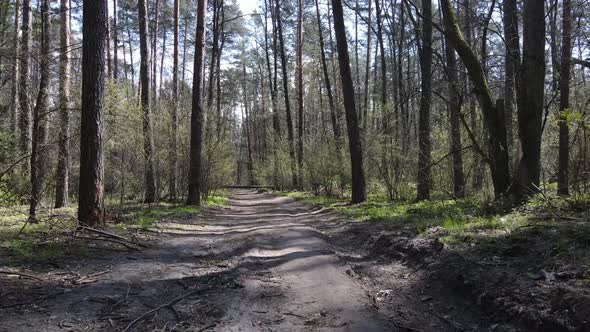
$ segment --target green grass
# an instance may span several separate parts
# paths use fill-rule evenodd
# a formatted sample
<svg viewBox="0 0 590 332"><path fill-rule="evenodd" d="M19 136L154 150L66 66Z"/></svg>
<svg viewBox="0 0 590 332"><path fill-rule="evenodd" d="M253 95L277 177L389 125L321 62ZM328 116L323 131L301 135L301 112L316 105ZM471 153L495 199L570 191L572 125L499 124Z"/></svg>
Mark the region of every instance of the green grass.
<svg viewBox="0 0 590 332"><path fill-rule="evenodd" d="M329 207L350 218L364 222L380 222L391 223L393 227L414 228L419 235L434 227L442 227L444 233L437 232L436 236L441 236L442 241L450 245L479 245L484 249L509 236L517 239L521 236L538 236L554 243L557 252L566 252L573 247L585 248L586 252L590 251L590 224L589 219L590 195L576 196L566 199L550 195L538 195L523 206L504 213L491 213L493 206L472 200L449 200L387 203L370 201L362 204L352 205L343 200L317 196L302 192L287 192L280 195L297 199L305 202ZM577 222L571 222L558 216L573 216Z"/></svg>
<svg viewBox="0 0 590 332"><path fill-rule="evenodd" d="M128 221L124 224L120 224L119 227L124 227L128 225L144 230L148 230L154 228L159 222L164 221L183 220L190 219L201 212L201 208L196 206L176 205L168 203L161 203L156 206L146 208L141 205L129 206L118 212L123 219ZM225 207L229 205L229 198L219 195L211 195L202 202L202 206L219 207Z"/></svg>

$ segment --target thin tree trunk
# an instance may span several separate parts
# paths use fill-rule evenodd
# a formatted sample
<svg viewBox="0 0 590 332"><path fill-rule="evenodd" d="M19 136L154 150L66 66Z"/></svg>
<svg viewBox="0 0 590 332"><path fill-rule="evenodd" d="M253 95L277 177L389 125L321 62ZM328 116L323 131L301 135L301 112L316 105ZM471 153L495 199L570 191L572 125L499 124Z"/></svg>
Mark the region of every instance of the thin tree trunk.
<svg viewBox="0 0 590 332"><path fill-rule="evenodd" d="M541 148L542 118L544 107L545 48L545 7L543 1L530 1L525 1L523 17L523 54L522 63L519 69L518 92L518 119L519 133L522 149L522 154L514 190L515 198L520 201L526 195L539 191L541 169L540 164Z"/></svg>
<svg viewBox="0 0 590 332"><path fill-rule="evenodd" d="M334 19L334 28L336 36L338 52L338 56L344 101L349 141L349 145L351 161L352 193L352 203L360 203L366 201L366 187L363 166L363 160L362 145L355 103L354 88L351 73L346 34L341 0L332 0L332 7Z"/></svg>
<svg viewBox="0 0 590 332"><path fill-rule="evenodd" d="M169 155L170 163L170 176L169 191L170 199L173 203L177 201L177 180L178 158L177 150L178 136L178 101L179 93L178 89L179 69L179 0L174 0L173 14L174 26L173 65L172 90L173 102L171 110L171 131Z"/></svg>
<svg viewBox="0 0 590 332"><path fill-rule="evenodd" d="M113 0L113 23L111 29L113 40L113 54L114 52L113 61L113 79L117 80L119 75L118 74L118 67L119 69L118 60L118 48L119 44L118 39L118 22L117 24L118 17L117 0Z"/></svg>
<svg viewBox="0 0 590 332"><path fill-rule="evenodd" d="M147 38L148 34L147 23L147 12L145 0L138 0L138 6L140 41L140 52L141 62L140 66L141 86L141 105L143 112L143 136L145 171L145 193L144 202L149 204L156 202L155 168L154 161L154 150L153 135L150 102L150 80L149 71L150 65L148 55L148 47Z"/></svg>
<svg viewBox="0 0 590 332"><path fill-rule="evenodd" d="M163 79L164 62L166 55L166 44L167 34L166 25L163 25L162 29L162 33L163 37L162 38L161 59L159 71L159 80L158 84L159 84L158 92L161 96L162 93ZM154 83L155 85L155 80Z"/></svg>
<svg viewBox="0 0 590 332"><path fill-rule="evenodd" d="M157 46L159 27L159 0L155 0L154 9L154 16L153 20L154 28L152 37L151 50L151 54L150 58L152 62L150 83L151 82L151 97L154 104L157 99L157 93L156 89L157 85L156 83L157 79Z"/></svg>
<svg viewBox="0 0 590 332"><path fill-rule="evenodd" d="M204 117L204 113L202 99L202 76L204 63L205 45L205 24L206 4L206 0L198 0L197 17L193 79L193 91L192 102L191 125L190 152L189 187L187 204L199 206L201 202L200 192L201 178L202 133Z"/></svg>
<svg viewBox="0 0 590 332"><path fill-rule="evenodd" d="M372 34L371 27L371 22L372 16L371 9L372 1L370 0L368 2L368 8L367 31L367 38L366 55L365 60L366 62L365 67L364 90L363 120L362 118L363 123L362 127L366 130L367 126L367 120L369 104L369 82L371 63L371 38Z"/></svg>
<svg viewBox="0 0 590 332"><path fill-rule="evenodd" d="M107 30L107 0L84 0L83 4L82 87L82 101L80 147L80 173L78 211L78 220L83 223L92 226L100 224L104 217L103 148L103 129L105 81L105 54Z"/></svg>
<svg viewBox="0 0 590 332"><path fill-rule="evenodd" d="M297 149L298 179L299 189L303 189L303 141L304 121L304 117L303 113L304 109L303 90L303 62L302 58L303 54L303 0L298 0L297 22L297 83L298 105L298 126Z"/></svg>
<svg viewBox="0 0 590 332"><path fill-rule="evenodd" d="M432 0L422 0L422 14L425 18L422 24L422 48L420 57L421 79L421 92L419 118L419 145L418 162L417 185L417 201L430 199L430 193L432 185L431 156L431 130L430 117L432 98L432 90L431 92L432 79Z"/></svg>
<svg viewBox="0 0 590 332"><path fill-rule="evenodd" d="M49 44L50 38L50 29L49 0L43 0L41 4L41 37L40 60L40 81L39 90L33 116L32 141L31 164L31 196L29 208L29 218L30 222L37 222L36 215L36 209L40 202L43 192L47 168L46 167L47 162L45 153L46 145L46 131L49 96L49 86L50 74L49 70L50 56Z"/></svg>
<svg viewBox="0 0 590 332"><path fill-rule="evenodd" d="M18 93L19 89L19 74L20 44L21 40L20 35L20 10L21 4L20 0L16 0L14 8L14 38L13 49L15 53L12 62L13 70L12 75L12 79L11 104L12 108L10 128L15 137L19 137L17 136L18 131L19 105L19 97Z"/></svg>
<svg viewBox="0 0 590 332"><path fill-rule="evenodd" d="M26 154L31 150L31 125L30 121L31 115L31 107L29 97L29 92L30 70L29 66L30 48L30 39L32 23L31 20L31 0L23 0L22 11L22 27L21 45L19 71L19 89L18 89L20 116L19 117L19 130L20 134L19 139L19 146L21 153Z"/></svg>
<svg viewBox="0 0 590 332"><path fill-rule="evenodd" d="M464 198L465 194L465 181L463 169L462 144L461 139L461 124L460 120L461 112L461 104L459 98L460 92L460 88L455 51L450 42L446 39L445 47L446 61L446 70L450 85L448 89L449 103L451 151L452 157L453 193L456 198Z"/></svg>
<svg viewBox="0 0 590 332"><path fill-rule="evenodd" d="M69 147L70 143L69 132L70 90L70 74L71 68L69 52L70 50L70 13L69 0L61 0L60 11L61 27L60 25L61 32L60 45L61 49L60 60L60 89L59 93L60 103L60 136L59 141L58 164L56 182L56 188L55 207L59 208L68 206L69 186L69 159L70 152Z"/></svg>
<svg viewBox="0 0 590 332"><path fill-rule="evenodd" d="M489 129L488 143L490 148L490 154L484 154L481 148L479 151L485 158L487 162L490 166L494 188L495 196L498 197L506 193L509 187L509 168L508 153L506 143L506 135L504 121L504 114L499 114L496 106L493 101L490 89L482 66L472 49L463 37L455 15L453 12L450 0L441 0L441 7L443 14L445 30L447 31L447 36L459 55L467 70L470 78L474 86L474 92L478 98L479 103L486 123Z"/></svg>
<svg viewBox="0 0 590 332"><path fill-rule="evenodd" d="M286 58L282 25L282 19L280 9L280 1L276 0L276 8L275 12L277 24L277 30L280 47L280 54L283 77L283 86L285 103L289 148L289 152L291 164L292 185L296 188L299 187L296 166L296 160L294 142L294 134L292 117L289 96L289 88L287 64Z"/></svg>
<svg viewBox="0 0 590 332"><path fill-rule="evenodd" d="M320 16L318 0L315 0L316 8L316 13L318 25L319 37L320 52L321 58L322 68L326 90L330 111L330 115L332 126L336 147L336 151L338 159L341 159L342 147L342 134L341 130L340 125L337 118L335 104L332 89L326 57L325 50L325 46L321 24L321 20Z"/></svg>
<svg viewBox="0 0 590 332"><path fill-rule="evenodd" d="M563 6L562 29L562 43L560 72L560 110L559 133L559 153L558 176L558 195L569 195L569 129L567 119L567 113L570 107L570 102L569 98L570 90L570 75L572 52L572 0L563 0Z"/></svg>
<svg viewBox="0 0 590 332"><path fill-rule="evenodd" d="M505 115L507 138L507 144L511 159L516 160L514 126L515 100L515 77L520 59L520 52L518 28L517 3L516 0L504 0L503 5L504 17L503 15L504 31L504 36L506 43L504 95L505 99ZM516 167L515 163L511 163L512 173Z"/></svg>

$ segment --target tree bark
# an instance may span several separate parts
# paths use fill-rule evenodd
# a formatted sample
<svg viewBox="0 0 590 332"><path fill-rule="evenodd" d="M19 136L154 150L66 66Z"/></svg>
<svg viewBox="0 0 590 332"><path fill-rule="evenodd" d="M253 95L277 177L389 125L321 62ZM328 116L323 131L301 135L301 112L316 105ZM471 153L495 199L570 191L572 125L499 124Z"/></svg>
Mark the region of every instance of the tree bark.
<svg viewBox="0 0 590 332"><path fill-rule="evenodd" d="M49 98L49 86L50 74L49 70L50 54L49 46L51 25L49 11L49 0L43 0L41 3L41 29L40 66L40 81L36 104L33 115L31 166L31 196L29 208L29 222L37 222L36 215L36 209L41 200L47 169L46 165L47 163L45 150L46 148L47 118Z"/></svg>
<svg viewBox="0 0 590 332"><path fill-rule="evenodd" d="M113 23L111 29L112 36L113 40L113 54L114 52L113 61L113 80L117 80L119 75L118 74L118 44L119 46L118 38L118 17L117 0L113 0Z"/></svg>
<svg viewBox="0 0 590 332"><path fill-rule="evenodd" d="M56 183L55 209L68 206L69 186L69 159L70 152L69 147L70 143L69 132L70 93L70 73L71 69L69 52L70 50L70 13L69 0L60 0L60 7L61 30L60 43L61 50L60 59L60 80L59 84L60 122L60 130L58 158L58 163Z"/></svg>
<svg viewBox="0 0 590 332"><path fill-rule="evenodd" d="M150 80L151 84L150 86L151 90L151 97L153 102L155 102L157 98L156 84L157 80L157 46L159 27L159 0L155 0L154 7L154 15L153 22L154 28L152 37L151 50L151 76Z"/></svg>
<svg viewBox="0 0 590 332"><path fill-rule="evenodd" d="M432 42L432 0L422 0L422 14L424 17L422 25L422 45L420 57L421 79L421 92L419 118L419 145L418 162L417 185L417 201L430 199L430 193L432 185L431 158L431 129L430 118L432 98Z"/></svg>
<svg viewBox="0 0 590 332"><path fill-rule="evenodd" d="M461 103L459 99L460 90L455 51L450 42L446 39L445 47L446 63L446 69L449 82L448 94L449 98L450 130L452 162L453 188L453 193L456 198L464 198L465 194L465 180L463 168L462 143L461 140L461 124L460 120L461 112Z"/></svg>
<svg viewBox="0 0 590 332"><path fill-rule="evenodd" d="M569 129L566 114L570 107L570 102L569 98L570 90L570 75L572 52L572 47L571 43L572 35L572 0L563 0L562 31L562 43L560 73L560 93L559 144L558 184L558 194L564 196L569 195Z"/></svg>
<svg viewBox="0 0 590 332"><path fill-rule="evenodd" d="M336 112L336 108L332 90L332 87L329 74L328 65L325 52L325 44L321 24L321 19L319 9L319 1L315 0L316 8L316 14L318 26L319 40L320 52L323 75L330 112L330 117L335 141L337 157L341 160L342 144L342 134L339 121L338 120Z"/></svg>
<svg viewBox="0 0 590 332"><path fill-rule="evenodd" d="M504 31L504 36L506 44L505 61L505 79L504 86L505 108L505 115L507 138L507 143L509 154L516 161L514 126L515 100L515 77L518 70L518 65L520 61L520 52L518 28L517 3L516 0L504 0L503 5L504 17L503 15ZM513 172L516 167L511 167Z"/></svg>
<svg viewBox="0 0 590 332"><path fill-rule="evenodd" d="M178 103L179 93L178 89L179 69L179 0L174 0L173 11L174 30L173 53L173 66L172 89L173 98L171 112L171 129L169 154L170 166L170 173L169 194L171 202L177 202L177 180L178 158L177 150L178 138Z"/></svg>
<svg viewBox="0 0 590 332"><path fill-rule="evenodd" d="M103 146L103 130L105 79L105 54L107 30L107 0L84 0L83 4L82 87L82 99L80 149L80 173L78 211L78 218L80 222L92 226L100 224L104 219Z"/></svg>
<svg viewBox="0 0 590 332"><path fill-rule="evenodd" d="M145 171L145 193L144 202L149 204L156 201L155 169L154 160L154 151L153 134L151 114L150 103L150 95L151 89L149 71L150 65L148 55L148 47L147 38L148 34L147 23L147 12L145 0L139 0L138 5L140 45L140 54L141 60L140 69L141 91L141 105L143 112L143 136Z"/></svg>
<svg viewBox="0 0 590 332"><path fill-rule="evenodd" d="M441 0L441 7L443 14L445 30L449 40L453 45L466 68L474 87L474 92L476 95L484 117L484 120L489 129L488 142L490 153L483 156L486 161L489 165L491 170L495 196L499 197L505 194L509 187L509 180L510 176L508 154L506 142L506 134L504 122L504 114L499 114L497 109L493 101L489 85L482 66L472 49L468 44L463 37L455 15L452 9L450 0Z"/></svg>
<svg viewBox="0 0 590 332"><path fill-rule="evenodd" d="M192 205L200 206L201 202L200 192L201 180L201 169L202 139L202 134L204 115L202 96L202 77L204 61L205 45L205 24L206 0L198 0L197 17L193 79L191 123L190 154L189 185L187 204Z"/></svg>
<svg viewBox="0 0 590 332"><path fill-rule="evenodd" d="M366 186L363 165L363 157L359 126L355 103L354 89L350 67L347 41L341 0L332 0L332 8L334 19L334 28L336 36L340 74L342 82L342 86L348 134L351 163L352 191L352 203L360 203L366 201Z"/></svg>
<svg viewBox="0 0 590 332"><path fill-rule="evenodd" d="M26 154L31 150L31 125L30 121L31 115L31 107L29 97L29 92L30 70L29 66L30 48L30 40L32 23L31 20L31 0L23 0L22 11L22 27L21 44L19 70L19 89L18 89L20 116L19 117L19 146L21 153Z"/></svg>
<svg viewBox="0 0 590 332"><path fill-rule="evenodd" d="M289 88L287 64L285 52L284 39L282 25L282 19L280 9L280 0L276 0L276 7L275 12L277 24L277 30L279 42L281 64L283 76L283 81L282 79L284 94L287 126L289 150L291 165L292 184L295 188L299 187L296 166L296 160L294 142L294 136L293 123L289 95Z"/></svg>
<svg viewBox="0 0 590 332"><path fill-rule="evenodd" d="M302 58L303 54L303 0L298 0L297 23L297 84L298 106L298 128L297 147L298 181L299 189L303 189L303 142L304 120L304 111L303 88L304 83L303 80L303 62Z"/></svg>
<svg viewBox="0 0 590 332"><path fill-rule="evenodd" d="M540 176L541 137L542 131L542 118L544 107L545 48L545 7L543 1L526 0L524 5L523 22L523 59L519 70L518 89L518 117L519 135L522 148L522 152L516 182L513 187L515 200L522 200L526 194L539 192Z"/></svg>
<svg viewBox="0 0 590 332"><path fill-rule="evenodd" d="M15 138L18 137L18 129L19 107L19 65L21 40L20 35L20 10L21 4L20 0L16 0L14 7L14 39L13 48L15 53L12 62L13 70L12 75L13 83L12 81L11 102L12 109L11 118L11 131L14 135Z"/></svg>

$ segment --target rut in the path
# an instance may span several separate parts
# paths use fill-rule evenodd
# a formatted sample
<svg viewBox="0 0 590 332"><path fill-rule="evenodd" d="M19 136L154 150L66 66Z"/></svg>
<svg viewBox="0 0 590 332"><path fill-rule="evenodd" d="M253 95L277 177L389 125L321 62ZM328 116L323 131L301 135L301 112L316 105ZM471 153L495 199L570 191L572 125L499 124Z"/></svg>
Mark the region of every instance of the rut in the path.
<svg viewBox="0 0 590 332"><path fill-rule="evenodd" d="M229 308L223 320L225 325L219 327L220 331L272 330L280 331L321 330L366 331L391 331L394 327L372 309L362 287L345 273L345 268L311 226L323 217L321 211L311 211L286 199L249 191L238 191L233 198L231 210L215 217L226 225L228 231L238 229L252 238L253 246L239 258L240 264L248 263L246 268L240 271L240 281L245 287L241 290L236 302Z"/></svg>

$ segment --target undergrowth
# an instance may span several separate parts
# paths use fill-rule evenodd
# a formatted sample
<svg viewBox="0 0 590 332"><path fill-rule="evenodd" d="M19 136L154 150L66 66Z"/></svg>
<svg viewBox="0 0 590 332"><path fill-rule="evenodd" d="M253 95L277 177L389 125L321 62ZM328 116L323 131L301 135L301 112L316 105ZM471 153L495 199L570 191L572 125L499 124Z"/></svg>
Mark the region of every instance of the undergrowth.
<svg viewBox="0 0 590 332"><path fill-rule="evenodd" d="M77 241L66 235L76 229L76 209L72 207L60 209L51 209L40 211L38 218L41 222L34 224L27 223L27 206L20 205L9 207L0 207L0 265L20 264L24 262L33 263L49 262L70 257L83 257L92 254L97 248L88 245L82 241ZM126 236L127 232L138 230L148 230L154 228L161 221L184 220L190 219L200 212L200 208L196 207L163 203L149 207L142 204L133 203L122 206L107 207L107 222L106 227L109 232L116 233ZM221 193L210 197L204 200L203 206L223 207L229 205L229 199Z"/></svg>
<svg viewBox="0 0 590 332"><path fill-rule="evenodd" d="M390 224L394 227L413 230L417 236L430 236L434 232L446 245L458 248L469 248L469 250L502 255L507 249L517 246L520 241L525 249L528 245L531 250L549 250L551 255L573 258L585 256L590 252L590 195L581 195L564 198L545 193L533 197L525 204L501 213L495 211L493 204L469 199L410 202L401 201L395 202L369 201L365 203L353 205L342 199L318 196L302 192L288 192L280 194L309 203L329 207L343 215L362 222L381 222ZM552 244L548 248L544 248L548 243Z"/></svg>

